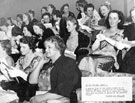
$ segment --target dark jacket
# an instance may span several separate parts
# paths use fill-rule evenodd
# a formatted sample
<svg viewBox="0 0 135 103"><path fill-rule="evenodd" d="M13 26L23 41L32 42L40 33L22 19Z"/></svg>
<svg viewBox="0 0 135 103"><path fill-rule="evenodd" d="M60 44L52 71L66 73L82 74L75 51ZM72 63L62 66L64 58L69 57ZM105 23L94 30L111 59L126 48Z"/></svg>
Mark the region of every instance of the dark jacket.
<svg viewBox="0 0 135 103"><path fill-rule="evenodd" d="M120 69L120 72L128 73L135 74L135 47L132 47L126 54L122 61L121 65L119 71Z"/></svg>
<svg viewBox="0 0 135 103"><path fill-rule="evenodd" d="M127 37L129 41L130 40L135 40L135 23L131 23L133 24L129 24L128 26L125 26L124 31L124 37Z"/></svg>

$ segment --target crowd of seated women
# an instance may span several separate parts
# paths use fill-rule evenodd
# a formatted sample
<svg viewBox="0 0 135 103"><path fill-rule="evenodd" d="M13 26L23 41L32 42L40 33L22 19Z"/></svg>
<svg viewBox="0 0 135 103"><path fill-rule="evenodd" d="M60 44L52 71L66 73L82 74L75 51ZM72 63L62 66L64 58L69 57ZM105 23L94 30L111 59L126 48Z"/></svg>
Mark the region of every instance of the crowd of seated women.
<svg viewBox="0 0 135 103"><path fill-rule="evenodd" d="M62 6L60 10L57 10L53 4L49 4L41 8L41 19L37 20L35 17L35 13L33 10L29 10L25 13L21 14L17 14L16 19L10 18L0 18L0 76L4 79L0 82L2 89L7 90L11 90L15 92L19 98L19 103L23 102L38 103L77 103L82 101L77 101L76 89L81 88L81 76L94 76L99 73L108 72L117 72L134 74L135 72L134 68L135 54L135 40L134 36L135 32L135 7L130 10L130 15L133 21L126 23L123 12L118 10L114 10L110 3L106 1L101 4L98 11L96 10L94 5L85 0L76 0L76 8L79 12L77 16L70 10L70 5L66 3ZM48 92L36 96L36 91L40 91L40 90ZM26 77L23 77L23 75L19 74L20 72L24 73ZM15 73L18 69L19 73Z"/></svg>

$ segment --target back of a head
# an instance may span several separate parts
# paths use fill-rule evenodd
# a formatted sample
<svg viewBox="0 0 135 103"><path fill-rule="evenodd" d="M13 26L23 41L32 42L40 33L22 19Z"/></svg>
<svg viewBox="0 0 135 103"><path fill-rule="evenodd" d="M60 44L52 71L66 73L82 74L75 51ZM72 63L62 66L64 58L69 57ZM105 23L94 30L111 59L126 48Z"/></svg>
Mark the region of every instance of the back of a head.
<svg viewBox="0 0 135 103"><path fill-rule="evenodd" d="M44 31L46 29L44 25L40 22L35 22L34 25L37 26Z"/></svg>
<svg viewBox="0 0 135 103"><path fill-rule="evenodd" d="M11 33L12 31L12 36L15 36L22 35L22 31L19 27L15 26L13 27Z"/></svg>
<svg viewBox="0 0 135 103"><path fill-rule="evenodd" d="M56 15L56 17L62 18L62 15L60 11L59 10L55 10L53 14L54 15Z"/></svg>

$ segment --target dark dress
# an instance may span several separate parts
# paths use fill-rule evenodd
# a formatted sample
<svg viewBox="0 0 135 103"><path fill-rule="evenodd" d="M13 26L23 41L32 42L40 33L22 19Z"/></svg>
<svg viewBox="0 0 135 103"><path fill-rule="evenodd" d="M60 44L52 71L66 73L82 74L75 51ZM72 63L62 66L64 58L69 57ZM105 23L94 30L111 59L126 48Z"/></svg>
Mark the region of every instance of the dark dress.
<svg viewBox="0 0 135 103"><path fill-rule="evenodd" d="M52 66L52 69L50 75L51 90L49 92L61 95L65 97L71 98L71 96L74 90L75 92L75 89L80 88L81 82L80 83L81 79L81 73L77 66L75 61L72 59L68 57L66 57L63 55L61 56L56 60L54 64L50 65ZM46 69L48 68L44 68L42 69Z"/></svg>
<svg viewBox="0 0 135 103"><path fill-rule="evenodd" d="M133 24L129 24L128 26L125 26L124 31L124 37L127 37L129 41L134 40L135 40L135 23L131 23Z"/></svg>
<svg viewBox="0 0 135 103"><path fill-rule="evenodd" d="M32 71L32 69L34 66L35 62L39 62L41 59L41 57L37 56L33 58L29 66L24 69L24 71L30 70L28 71L30 71L27 78L27 81L25 81L22 77L18 76L19 77L12 78L12 81L9 81L7 82L3 80L1 83L1 87L5 90L12 90L16 92L18 97L19 97L19 103L25 101L25 100L29 101L29 99L35 95L37 90L38 90L38 84L30 84L29 81L29 77ZM20 66L21 67L22 65L21 59L22 60L25 58L21 57L20 57L19 61L18 59ZM23 68L21 68L19 68L21 69Z"/></svg>
<svg viewBox="0 0 135 103"><path fill-rule="evenodd" d="M82 17L81 12L80 10L77 16L77 19L81 19Z"/></svg>
<svg viewBox="0 0 135 103"><path fill-rule="evenodd" d="M83 47L88 47L88 46L90 42L90 40L88 36L83 34L82 32L77 32L79 33L78 38L78 46L75 51L75 53L77 57L77 58L82 55L85 55L89 52L84 50L79 49Z"/></svg>
<svg viewBox="0 0 135 103"><path fill-rule="evenodd" d="M126 52L125 56L122 61L122 51L119 52L117 57L120 67L118 71L118 72L122 72L127 73L135 74L135 68L134 70L135 64L135 47L131 47L133 48L130 48L129 52L128 50L127 53ZM135 40L135 23L131 23L133 24L130 24L124 27L124 37L127 37L129 41Z"/></svg>
<svg viewBox="0 0 135 103"><path fill-rule="evenodd" d="M41 39L38 39L39 43L38 41L38 48L43 49L44 51L45 47L44 49L44 44L43 44L46 39L51 36L54 36L55 35L53 31L49 28L45 29L44 30L43 35Z"/></svg>
<svg viewBox="0 0 135 103"><path fill-rule="evenodd" d="M132 47L126 54L122 61L118 72L126 73L135 74L135 47Z"/></svg>
<svg viewBox="0 0 135 103"><path fill-rule="evenodd" d="M66 27L66 18L64 17L62 17L59 24L60 29L59 33L60 37L64 39L65 37L68 33L68 31Z"/></svg>
<svg viewBox="0 0 135 103"><path fill-rule="evenodd" d="M98 21L98 25L102 26L106 26L105 20L106 21L105 17L103 18L102 18Z"/></svg>

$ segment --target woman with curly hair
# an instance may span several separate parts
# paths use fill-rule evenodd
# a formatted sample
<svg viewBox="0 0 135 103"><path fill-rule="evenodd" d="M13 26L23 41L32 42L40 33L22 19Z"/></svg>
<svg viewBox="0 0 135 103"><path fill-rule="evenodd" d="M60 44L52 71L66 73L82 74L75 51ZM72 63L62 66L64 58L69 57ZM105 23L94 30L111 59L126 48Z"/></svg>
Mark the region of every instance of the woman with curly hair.
<svg viewBox="0 0 135 103"><path fill-rule="evenodd" d="M106 3L105 3L101 5L99 9L99 13L102 18L99 20L98 25L103 26L105 26L105 21L109 13L112 9L111 10L111 5L110 5Z"/></svg>
<svg viewBox="0 0 135 103"><path fill-rule="evenodd" d="M35 95L37 88L38 90L38 86L37 82L35 82L31 76L32 75L35 68L38 64L41 59L41 57L39 55L35 54L35 47L33 38L31 37L24 36L24 37L20 39L20 50L22 55L18 60L15 67L20 70L24 71L28 76L27 75L27 80L23 80L25 79L19 76L12 78L12 81L3 81L1 84L2 88L5 90L12 90L16 92L18 97L19 97L19 101L22 102L26 100L27 101L33 96Z"/></svg>
<svg viewBox="0 0 135 103"><path fill-rule="evenodd" d="M117 62L117 54L118 50L122 50L124 48L128 47L128 45L126 45L121 41L125 41L123 39L123 32L124 16L122 12L117 10L114 10L110 12L109 13L106 20L106 30L100 32L96 37L96 39L93 45L92 46L92 54L91 54L87 57L83 58L80 63L79 66L81 70L85 70L91 72L93 76L94 75L97 73L99 73L105 71L109 72L112 71L112 67L113 63L115 67L117 69L119 69L119 66ZM85 68L84 66L85 64Z"/></svg>
<svg viewBox="0 0 135 103"><path fill-rule="evenodd" d="M65 3L67 4L65 4L62 6L60 12L61 10L62 16L63 17L68 18L70 16L74 16L75 17L74 13L70 11L69 10L69 4Z"/></svg>

